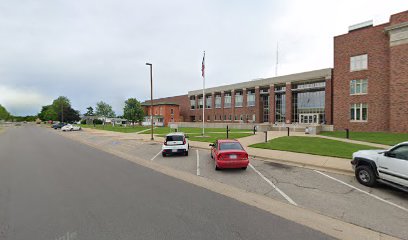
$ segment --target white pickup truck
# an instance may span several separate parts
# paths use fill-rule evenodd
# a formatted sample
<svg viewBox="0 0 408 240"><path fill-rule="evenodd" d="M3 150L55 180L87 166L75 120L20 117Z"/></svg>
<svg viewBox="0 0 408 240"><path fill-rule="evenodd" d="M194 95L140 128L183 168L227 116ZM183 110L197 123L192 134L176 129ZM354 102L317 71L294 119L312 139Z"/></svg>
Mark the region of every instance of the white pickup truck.
<svg viewBox="0 0 408 240"><path fill-rule="evenodd" d="M353 168L357 179L360 183L366 186L373 187L378 182L380 182L408 192L408 142L405 142L398 144L388 150L363 150L353 153L353 159L351 162Z"/></svg>

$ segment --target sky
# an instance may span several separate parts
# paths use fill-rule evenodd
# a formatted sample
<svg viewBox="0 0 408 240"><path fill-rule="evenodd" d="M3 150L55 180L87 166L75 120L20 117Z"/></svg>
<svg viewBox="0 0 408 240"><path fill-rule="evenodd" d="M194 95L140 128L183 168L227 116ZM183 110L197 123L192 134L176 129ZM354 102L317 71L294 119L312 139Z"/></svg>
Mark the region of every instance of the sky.
<svg viewBox="0 0 408 240"><path fill-rule="evenodd" d="M191 90L202 89L201 64L204 50L206 54L206 87L212 87L274 76L278 49L278 76L319 69L333 67L333 36L347 33L348 26L373 19L375 25L388 22L390 15L408 10L406 0L379 1L375 0L281 0L225 1L153 0L148 1L126 0L0 0L0 103L14 115L33 115L38 113L43 105L48 105L59 96L65 96L69 98L73 107L83 114L90 105L94 107L99 100L109 103L118 115L122 114L125 99L133 97L141 101L150 99L150 77L147 62L153 63L153 80L154 98L187 94Z"/></svg>

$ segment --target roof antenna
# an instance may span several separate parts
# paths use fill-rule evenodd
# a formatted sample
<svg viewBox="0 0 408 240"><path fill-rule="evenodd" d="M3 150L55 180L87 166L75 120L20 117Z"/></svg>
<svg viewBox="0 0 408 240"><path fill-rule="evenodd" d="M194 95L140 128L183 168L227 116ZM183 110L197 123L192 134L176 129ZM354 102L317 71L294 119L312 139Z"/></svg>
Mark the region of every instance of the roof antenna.
<svg viewBox="0 0 408 240"><path fill-rule="evenodd" d="M278 71L278 66L279 56L278 47L278 43L277 41L276 56L276 60L275 73L275 77L277 77Z"/></svg>

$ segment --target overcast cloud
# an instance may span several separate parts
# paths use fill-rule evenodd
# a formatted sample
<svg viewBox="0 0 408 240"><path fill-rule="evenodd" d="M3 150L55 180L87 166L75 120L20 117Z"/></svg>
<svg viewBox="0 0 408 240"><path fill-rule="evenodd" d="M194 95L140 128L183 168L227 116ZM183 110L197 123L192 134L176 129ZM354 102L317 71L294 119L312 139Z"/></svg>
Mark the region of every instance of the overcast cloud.
<svg viewBox="0 0 408 240"><path fill-rule="evenodd" d="M185 94L190 90L200 89L202 85L201 73L202 50L206 50L206 85L210 87L275 75L276 46L279 41L279 56L278 75L282 75L324 68L333 67L333 36L346 33L349 25L373 19L375 25L387 22L391 14L407 10L406 1L348 0L339 1L331 0L305 1L299 0L277 1L267 0L241 1L221 1L155 0L149 1L121 0L54 0L32 1L1 0L0 8L0 103L15 115L35 114L57 97L63 95L70 99L74 108L84 112L88 106L95 106L96 102L102 100L112 105L117 114L122 114L124 100L132 96L142 101L150 97L149 69L144 63L153 62L154 78L154 98Z"/></svg>

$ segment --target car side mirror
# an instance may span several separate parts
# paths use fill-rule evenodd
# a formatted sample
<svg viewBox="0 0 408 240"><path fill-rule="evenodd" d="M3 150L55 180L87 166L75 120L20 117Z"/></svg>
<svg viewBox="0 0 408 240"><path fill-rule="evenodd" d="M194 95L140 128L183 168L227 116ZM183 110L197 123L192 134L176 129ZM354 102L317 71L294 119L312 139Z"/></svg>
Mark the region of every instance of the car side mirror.
<svg viewBox="0 0 408 240"><path fill-rule="evenodd" d="M215 147L215 144L209 144L209 146L214 147Z"/></svg>
<svg viewBox="0 0 408 240"><path fill-rule="evenodd" d="M389 157L395 158L396 156L394 153L387 151L385 153L384 151L384 156Z"/></svg>

